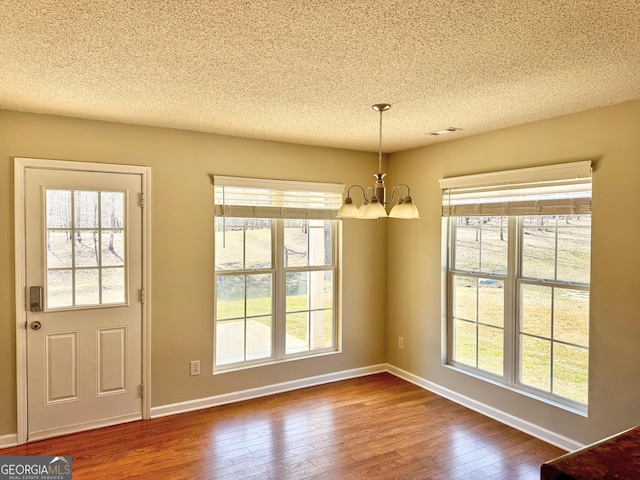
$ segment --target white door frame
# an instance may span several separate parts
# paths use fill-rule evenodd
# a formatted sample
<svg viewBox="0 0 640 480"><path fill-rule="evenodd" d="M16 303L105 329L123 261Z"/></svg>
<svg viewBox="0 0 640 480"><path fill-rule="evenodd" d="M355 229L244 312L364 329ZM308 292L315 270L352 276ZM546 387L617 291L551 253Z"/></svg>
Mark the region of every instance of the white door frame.
<svg viewBox="0 0 640 480"><path fill-rule="evenodd" d="M16 378L17 400L17 444L26 444L28 435L27 424L27 347L26 336L27 308L26 261L25 182L26 170L30 168L105 173L137 174L141 176L141 184L144 201L142 212L142 287L144 291L144 301L142 305L142 378L144 389L142 404L143 418L149 419L151 407L151 272L151 214L150 210L151 174L151 167L26 158L14 157L14 219L15 241L15 289L16 331Z"/></svg>

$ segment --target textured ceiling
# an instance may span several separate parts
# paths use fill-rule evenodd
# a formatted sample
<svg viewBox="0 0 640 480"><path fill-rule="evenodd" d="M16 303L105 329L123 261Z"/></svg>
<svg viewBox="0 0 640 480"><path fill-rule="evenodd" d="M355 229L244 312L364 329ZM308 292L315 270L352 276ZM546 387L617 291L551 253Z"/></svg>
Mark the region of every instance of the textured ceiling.
<svg viewBox="0 0 640 480"><path fill-rule="evenodd" d="M640 1L636 0L480 0L476 1L290 0L0 0L0 108L192 130L297 143L373 151L378 149L378 114L369 107L382 101L393 105L383 118L383 150L391 152L620 102L640 98ZM454 126L465 130L443 137L429 136L429 132Z"/></svg>

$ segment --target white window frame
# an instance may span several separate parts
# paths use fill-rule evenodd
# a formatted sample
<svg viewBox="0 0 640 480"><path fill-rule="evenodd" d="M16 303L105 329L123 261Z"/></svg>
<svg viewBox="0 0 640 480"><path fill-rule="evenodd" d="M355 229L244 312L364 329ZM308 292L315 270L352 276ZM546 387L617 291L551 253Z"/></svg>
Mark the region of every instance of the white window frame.
<svg viewBox="0 0 640 480"><path fill-rule="evenodd" d="M444 364L489 381L581 414L586 414L588 405L519 383L519 369L521 354L519 350L521 311L519 296L522 283L590 291L590 285L561 281L544 281L522 277L522 225L524 216L541 213L545 215L581 214L590 215L591 205L591 162L576 162L570 164L443 179L440 183L443 191L443 299L446 327L442 344L447 348L442 357ZM503 353L504 375L497 375L453 360L453 281L456 276L478 276L504 281L504 338ZM459 271L454 268L456 222L448 220L459 216L479 217L490 216L507 216L508 268L504 275L499 274ZM529 188L534 189L541 186L543 195L539 197L528 196ZM485 202L481 199L490 197L493 191L498 192L495 199ZM551 195L545 196L545 189L548 185Z"/></svg>
<svg viewBox="0 0 640 480"><path fill-rule="evenodd" d="M214 339L213 374L221 373L287 361L336 353L340 351L341 319L340 304L340 250L342 234L341 222L335 218L342 200L344 185L321 183L218 176L212 176L215 187L214 211L215 217L240 218L261 218L271 220L271 268L255 270L215 270L215 289L217 290L218 278L222 276L256 273L273 273L272 292L271 356L258 359L218 365L215 338L217 321L216 317L217 307L214 310ZM286 275L291 272L330 271L333 278L333 295L331 308L333 312L332 343L329 347L312 349L310 339L308 351L286 353ZM284 251L285 223L286 219L330 221L331 227L331 261L329 265L285 267ZM243 189L260 191L253 200L247 201L242 194ZM217 306L217 298L214 292L214 301Z"/></svg>

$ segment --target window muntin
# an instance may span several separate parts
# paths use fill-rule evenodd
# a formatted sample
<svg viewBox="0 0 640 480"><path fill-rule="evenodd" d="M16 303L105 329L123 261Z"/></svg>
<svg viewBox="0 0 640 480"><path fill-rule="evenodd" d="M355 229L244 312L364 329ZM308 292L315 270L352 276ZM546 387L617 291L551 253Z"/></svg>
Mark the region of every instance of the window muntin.
<svg viewBox="0 0 640 480"><path fill-rule="evenodd" d="M577 408L584 408L588 400L589 284L591 215L561 215L533 216L515 217L451 217L449 287L449 363ZM508 252L506 263L482 260L486 258L504 258L495 252ZM514 367L503 362L514 357Z"/></svg>
<svg viewBox="0 0 640 480"><path fill-rule="evenodd" d="M46 277L46 306L48 310L125 304L127 300L126 277L126 219L125 215L126 199L125 192L84 190L45 189L45 213Z"/></svg>

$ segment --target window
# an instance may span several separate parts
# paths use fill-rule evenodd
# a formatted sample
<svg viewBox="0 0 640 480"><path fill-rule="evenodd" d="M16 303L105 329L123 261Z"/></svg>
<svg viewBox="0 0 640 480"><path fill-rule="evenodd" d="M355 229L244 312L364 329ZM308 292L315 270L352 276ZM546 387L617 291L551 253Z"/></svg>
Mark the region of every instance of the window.
<svg viewBox="0 0 640 480"><path fill-rule="evenodd" d="M591 176L590 161L573 164L453 178L442 180L444 225L448 234L447 279L448 344L447 361L453 366L580 410L585 410L588 400L589 305L591 224Z"/></svg>
<svg viewBox="0 0 640 480"><path fill-rule="evenodd" d="M125 304L127 300L126 287L126 249L125 192L54 189L45 189L45 196L46 276L46 310L93 306Z"/></svg>
<svg viewBox="0 0 640 480"><path fill-rule="evenodd" d="M337 305L338 251L338 221L334 218L341 203L342 185L253 179L215 176L215 258L216 300L214 342L216 371L329 352L337 350L338 318Z"/></svg>

